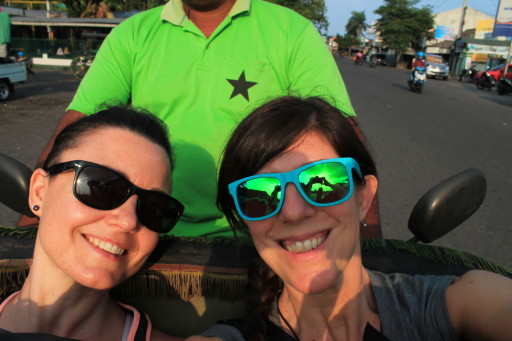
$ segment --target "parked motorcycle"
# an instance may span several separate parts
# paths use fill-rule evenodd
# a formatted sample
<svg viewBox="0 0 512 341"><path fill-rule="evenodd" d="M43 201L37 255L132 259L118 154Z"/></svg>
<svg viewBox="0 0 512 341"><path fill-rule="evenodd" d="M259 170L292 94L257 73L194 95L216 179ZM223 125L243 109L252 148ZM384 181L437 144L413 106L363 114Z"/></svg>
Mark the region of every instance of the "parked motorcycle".
<svg viewBox="0 0 512 341"><path fill-rule="evenodd" d="M486 72L482 72L480 76L476 79L476 85L478 89L485 89L489 91L496 85L496 81L494 77L488 73Z"/></svg>
<svg viewBox="0 0 512 341"><path fill-rule="evenodd" d="M91 66L96 54L97 51L87 52L84 55L78 56L74 58L73 59L71 63L71 71L74 77L78 80L82 80L85 75L90 67Z"/></svg>
<svg viewBox="0 0 512 341"><path fill-rule="evenodd" d="M473 82L477 79L476 78L478 72L474 67L470 67L472 68L462 70L460 75L459 76L459 81L462 82Z"/></svg>
<svg viewBox="0 0 512 341"><path fill-rule="evenodd" d="M426 81L426 68L424 67L416 67L412 72L410 78L409 77L408 83L410 90L414 92L421 93L422 91L423 86Z"/></svg>
<svg viewBox="0 0 512 341"><path fill-rule="evenodd" d="M173 335L188 335L197 334L219 319L230 319L242 317L246 313L245 300L248 268L254 251L248 244L237 248L234 243L209 241L205 243L203 238L171 238L165 236L147 261L147 265L137 274L112 292L117 301L132 305L148 313L154 323L154 327ZM445 274L460 275L471 269L481 269L496 272L512 278L512 271L474 255L452 249L424 244L435 240L454 229L473 214L480 206L484 199L486 191L486 181L483 173L475 169L469 169L453 176L428 191L418 202L411 212L408 225L414 236L410 241L387 239L362 239L361 244L364 267L375 271L441 275ZM33 251L35 227L11 228L0 226L0 260L5 260L3 279L0 283L0 296L5 296L20 288L27 273ZM31 214L28 204L28 192L31 170L20 162L0 153L0 201L20 213ZM168 319L159 317L171 316L180 310L180 323L169 324ZM192 296L202 303L200 313L189 307Z"/></svg>
<svg viewBox="0 0 512 341"><path fill-rule="evenodd" d="M505 79L501 79L497 84L497 93L500 95L504 95L512 93L512 80L507 78L503 78Z"/></svg>

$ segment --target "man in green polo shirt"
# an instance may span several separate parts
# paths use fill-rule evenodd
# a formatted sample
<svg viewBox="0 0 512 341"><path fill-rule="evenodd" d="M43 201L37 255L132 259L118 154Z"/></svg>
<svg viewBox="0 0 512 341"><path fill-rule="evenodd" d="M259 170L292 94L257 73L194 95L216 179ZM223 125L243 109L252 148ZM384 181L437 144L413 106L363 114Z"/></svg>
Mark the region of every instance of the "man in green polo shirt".
<svg viewBox="0 0 512 341"><path fill-rule="evenodd" d="M161 118L168 125L176 156L176 167L173 173L173 193L186 207L184 216L170 234L178 236L232 237L232 232L222 214L216 206L216 178L217 166L225 143L231 131L251 110L271 99L282 95L320 96L328 100L349 116L355 115L339 72L327 47L311 22L290 10L261 0L170 0L166 5L143 12L128 19L114 29L104 42L92 66L83 80L66 114L58 125L57 130L80 117L94 113L103 104L130 103L135 107L146 109Z"/></svg>

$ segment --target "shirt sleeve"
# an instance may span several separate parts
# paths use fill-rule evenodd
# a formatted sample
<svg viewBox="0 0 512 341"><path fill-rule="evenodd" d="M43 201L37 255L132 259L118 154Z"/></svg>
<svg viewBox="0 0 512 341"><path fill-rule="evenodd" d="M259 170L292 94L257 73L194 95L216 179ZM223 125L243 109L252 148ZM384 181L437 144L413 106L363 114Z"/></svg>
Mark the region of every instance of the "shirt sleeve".
<svg viewBox="0 0 512 341"><path fill-rule="evenodd" d="M103 105L127 105L130 101L131 95L132 73L132 62L135 57L132 52L133 48L133 36L130 21L126 21L112 30L103 43L98 52L90 68L81 83L72 101L67 110L75 110L88 115L98 111Z"/></svg>
<svg viewBox="0 0 512 341"><path fill-rule="evenodd" d="M351 104L349 96L343 80L333 57L327 46L313 24L309 23L292 46L289 70L289 75L291 86L290 95L309 96L316 96L321 97L339 109L348 116L355 116L355 112Z"/></svg>

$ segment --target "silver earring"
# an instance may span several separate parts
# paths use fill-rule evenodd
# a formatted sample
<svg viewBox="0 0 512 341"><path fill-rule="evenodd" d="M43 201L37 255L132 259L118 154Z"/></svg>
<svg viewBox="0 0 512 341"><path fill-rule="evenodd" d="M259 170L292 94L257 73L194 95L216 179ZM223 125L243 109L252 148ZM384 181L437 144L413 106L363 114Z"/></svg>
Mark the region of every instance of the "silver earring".
<svg viewBox="0 0 512 341"><path fill-rule="evenodd" d="M360 224L363 228L368 226L368 224L363 220L361 220Z"/></svg>
<svg viewBox="0 0 512 341"><path fill-rule="evenodd" d="M34 211L37 211L41 208L37 205L33 205L33 207L32 207Z"/></svg>

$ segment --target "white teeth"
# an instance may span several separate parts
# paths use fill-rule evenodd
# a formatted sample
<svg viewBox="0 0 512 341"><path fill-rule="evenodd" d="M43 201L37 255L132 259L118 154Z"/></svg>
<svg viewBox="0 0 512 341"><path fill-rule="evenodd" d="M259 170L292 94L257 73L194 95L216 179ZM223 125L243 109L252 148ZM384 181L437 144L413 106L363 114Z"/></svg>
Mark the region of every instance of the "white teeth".
<svg viewBox="0 0 512 341"><path fill-rule="evenodd" d="M121 255L126 251L120 247L104 241L91 237L87 237L88 241L89 241L96 246L101 249L110 253L117 255Z"/></svg>
<svg viewBox="0 0 512 341"><path fill-rule="evenodd" d="M302 241L296 241L290 244L285 244L285 248L290 252L297 253L302 253L310 251L316 248L326 239L327 235L326 233L324 236L316 238L306 240Z"/></svg>

